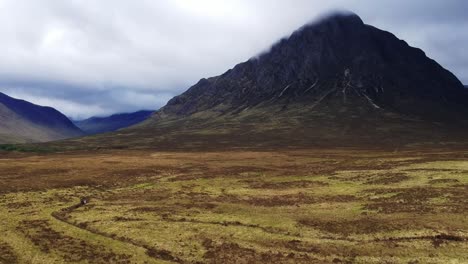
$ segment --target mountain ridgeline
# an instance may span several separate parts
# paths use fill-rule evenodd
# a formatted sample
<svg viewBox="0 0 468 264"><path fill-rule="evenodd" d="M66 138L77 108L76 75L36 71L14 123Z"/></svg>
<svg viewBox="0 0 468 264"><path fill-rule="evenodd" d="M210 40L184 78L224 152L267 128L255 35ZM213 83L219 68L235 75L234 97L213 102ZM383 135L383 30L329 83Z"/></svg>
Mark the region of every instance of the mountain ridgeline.
<svg viewBox="0 0 468 264"><path fill-rule="evenodd" d="M58 111L50 107L39 106L23 100L15 99L0 92L0 143L14 143L43 142L81 136L85 134L78 128L64 115Z"/></svg>
<svg viewBox="0 0 468 264"><path fill-rule="evenodd" d="M321 145L401 145L419 142L441 142L465 137L468 117L468 94L464 86L453 74L425 55L424 51L412 47L392 34L365 24L356 14L335 14L313 24L308 24L274 45L269 51L238 65L219 76L201 80L185 92L169 101L167 105L154 113L152 117L135 127L119 131L119 135L112 135L90 139L88 143L98 145L108 143L125 147L143 145L147 146L175 148L220 147L297 147Z"/></svg>
<svg viewBox="0 0 468 264"><path fill-rule="evenodd" d="M95 134L115 131L124 128L137 124L149 118L154 111L144 111L137 111L139 112L116 114L111 116L105 117L94 117L84 120L78 121L74 121L74 124L86 133L90 135Z"/></svg>
<svg viewBox="0 0 468 264"><path fill-rule="evenodd" d="M431 120L446 118L440 107L434 108L430 106L447 104L442 108L447 110L466 103L466 95L462 84L455 76L427 57L422 50L410 47L406 42L400 40L390 33L365 24L357 15L335 15L315 24L307 25L273 46L269 52L238 65L221 76L202 80L183 94L174 98L158 114L185 116L208 110L221 113L238 112L248 108L280 104L286 107L292 103L302 103L306 106L319 106L324 100L339 97L342 105L357 103L370 106L370 109L383 109L407 115L423 117Z"/></svg>

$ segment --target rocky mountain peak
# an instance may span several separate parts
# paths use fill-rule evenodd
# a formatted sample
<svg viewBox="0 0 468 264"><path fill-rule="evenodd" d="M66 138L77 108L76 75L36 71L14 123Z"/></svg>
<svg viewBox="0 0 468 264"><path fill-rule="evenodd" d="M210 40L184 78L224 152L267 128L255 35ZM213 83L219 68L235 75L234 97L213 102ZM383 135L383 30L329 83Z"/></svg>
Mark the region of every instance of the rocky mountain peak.
<svg viewBox="0 0 468 264"><path fill-rule="evenodd" d="M390 33L365 24L358 15L350 13L335 13L317 22L306 25L272 46L269 51L238 65L220 76L202 80L183 94L173 99L158 114L187 116L202 111L211 110L221 114L234 113L255 107L276 105L283 109L298 104L320 108L324 103L333 104L338 108L344 106L350 109L362 109L357 114L365 116L369 110L381 109L407 115L422 116L426 118L445 119L440 109L466 104L466 94L461 83L454 75L426 56L422 50L411 47L404 41Z"/></svg>
<svg viewBox="0 0 468 264"><path fill-rule="evenodd" d="M312 146L397 146L419 142L452 142L456 138L465 138L468 125L468 92L454 75L426 56L422 50L412 47L392 34L366 24L357 15L340 13L328 16L317 22L308 24L276 43L266 52L238 65L219 76L202 79L182 94L175 97L148 119L134 127L119 131L118 140L112 140L120 145L123 141L129 146L179 146L183 144L191 148L284 147L288 148Z"/></svg>

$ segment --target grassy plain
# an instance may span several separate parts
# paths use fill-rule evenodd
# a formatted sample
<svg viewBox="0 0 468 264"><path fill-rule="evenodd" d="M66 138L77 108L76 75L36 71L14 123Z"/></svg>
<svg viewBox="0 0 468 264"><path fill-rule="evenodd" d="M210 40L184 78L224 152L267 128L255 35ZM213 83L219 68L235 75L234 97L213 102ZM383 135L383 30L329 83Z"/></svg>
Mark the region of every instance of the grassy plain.
<svg viewBox="0 0 468 264"><path fill-rule="evenodd" d="M311 263L468 263L468 150L422 149L401 151L362 150L358 149L317 149L278 151L245 151L163 152L144 150L126 150L55 153L22 153L0 152L0 263ZM85 196L90 202L82 207L79 200Z"/></svg>

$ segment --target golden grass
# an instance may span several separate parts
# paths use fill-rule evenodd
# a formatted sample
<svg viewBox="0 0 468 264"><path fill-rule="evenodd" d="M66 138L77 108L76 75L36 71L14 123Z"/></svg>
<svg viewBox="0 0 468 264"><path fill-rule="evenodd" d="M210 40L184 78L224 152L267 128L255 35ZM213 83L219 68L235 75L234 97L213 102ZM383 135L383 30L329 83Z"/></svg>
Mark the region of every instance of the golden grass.
<svg viewBox="0 0 468 264"><path fill-rule="evenodd" d="M35 155L27 154L1 154L0 160L0 263L219 263L468 263L468 151L432 150L400 152L353 150L308 150L257 152L252 151L194 152L117 151ZM81 197L89 197L89 203L83 206L78 205Z"/></svg>

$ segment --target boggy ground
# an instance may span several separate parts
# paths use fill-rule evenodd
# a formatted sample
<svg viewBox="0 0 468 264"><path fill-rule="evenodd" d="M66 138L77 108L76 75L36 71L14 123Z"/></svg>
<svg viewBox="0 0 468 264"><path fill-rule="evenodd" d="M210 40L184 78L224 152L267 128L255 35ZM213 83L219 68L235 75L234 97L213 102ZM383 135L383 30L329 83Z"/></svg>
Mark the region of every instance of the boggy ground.
<svg viewBox="0 0 468 264"><path fill-rule="evenodd" d="M259 152L249 151L199 152L116 151L35 154L0 153L0 263L325 263L468 263L468 151L444 149L421 149L401 152L351 149L312 149L300 150ZM89 204L79 205L81 197L88 197Z"/></svg>

